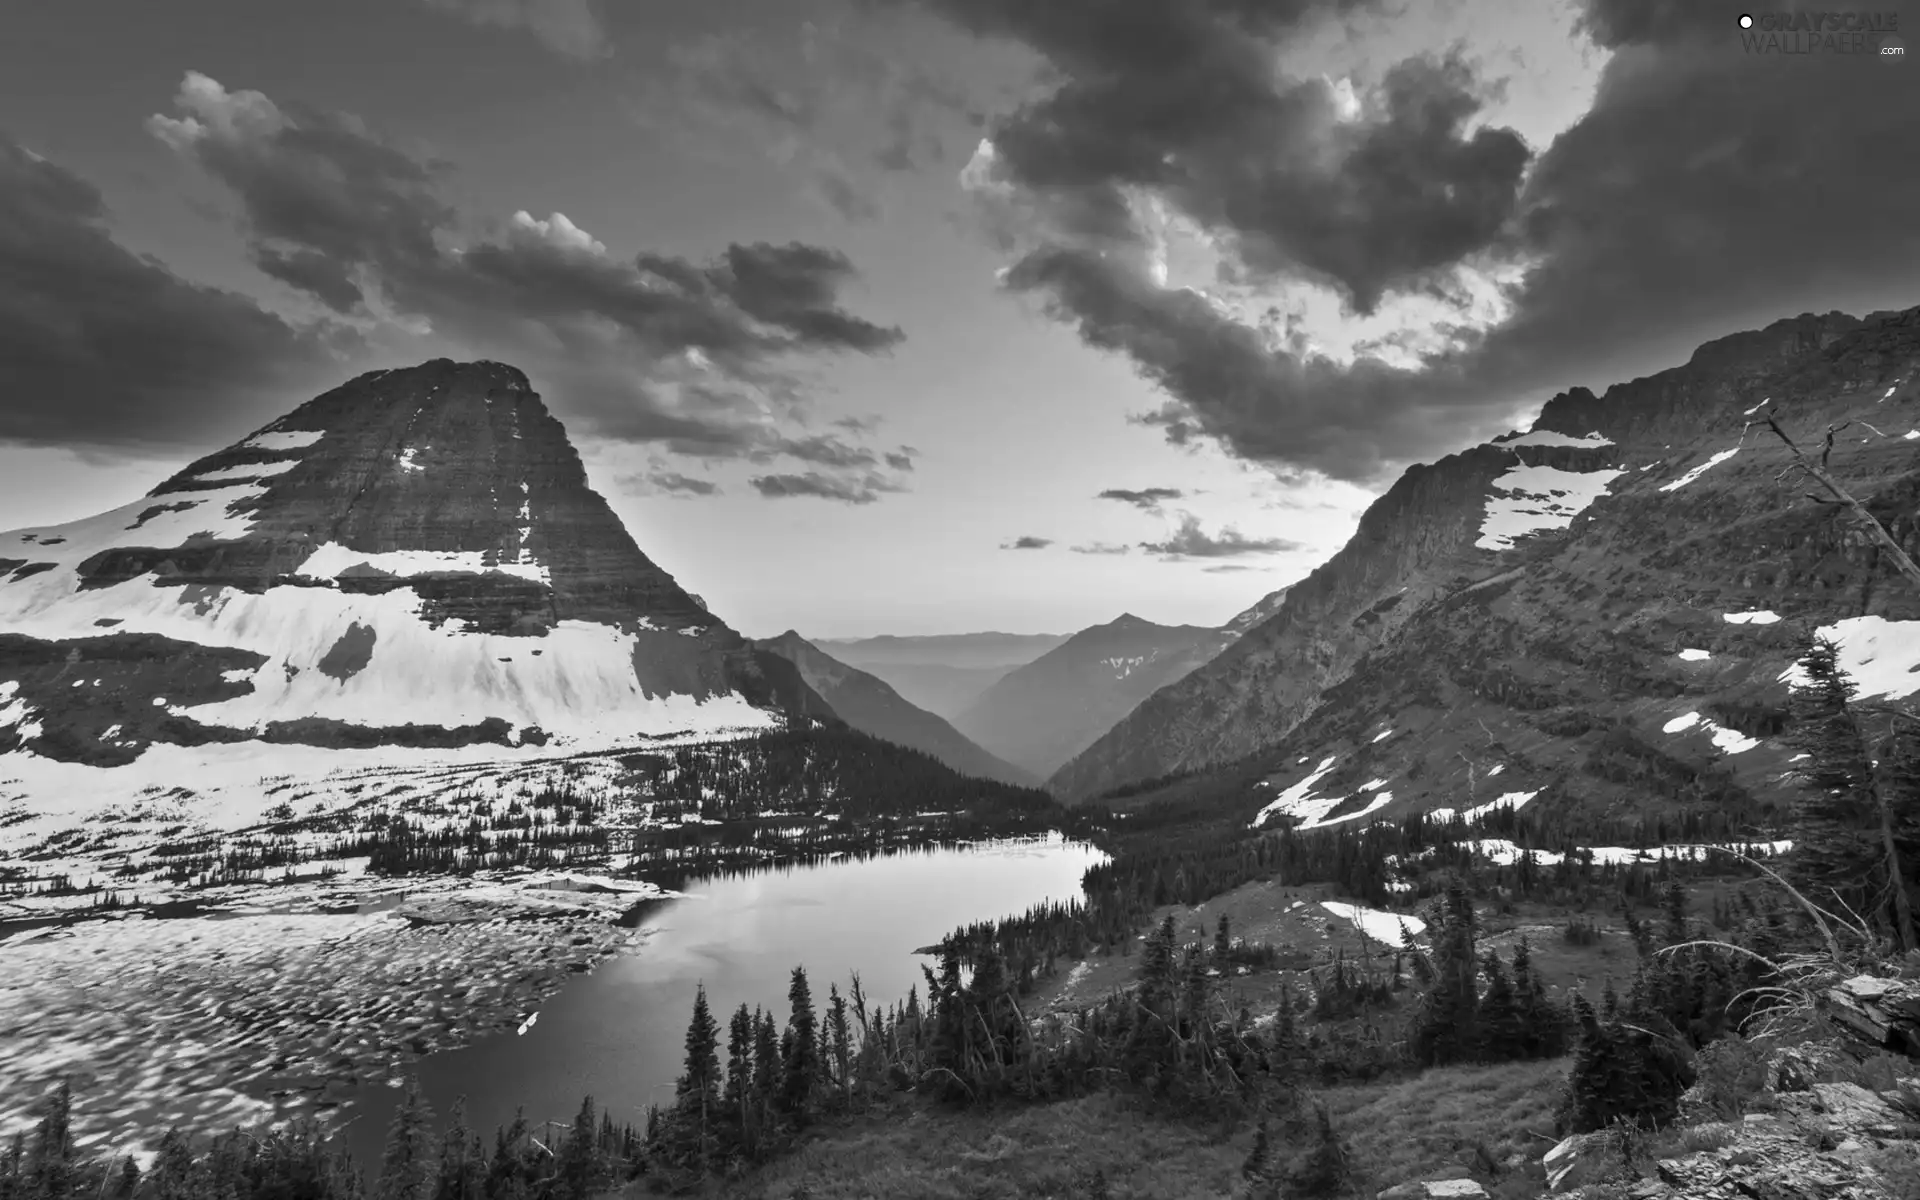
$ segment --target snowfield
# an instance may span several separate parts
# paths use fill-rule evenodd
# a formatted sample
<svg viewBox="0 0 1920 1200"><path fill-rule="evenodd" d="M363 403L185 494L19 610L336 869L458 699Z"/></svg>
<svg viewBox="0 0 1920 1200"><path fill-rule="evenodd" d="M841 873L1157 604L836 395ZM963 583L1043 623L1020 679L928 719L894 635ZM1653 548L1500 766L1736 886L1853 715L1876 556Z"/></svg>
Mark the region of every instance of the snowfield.
<svg viewBox="0 0 1920 1200"><path fill-rule="evenodd" d="M1816 629L1816 635L1833 641L1839 648L1838 666L1853 678L1860 699L1906 697L1920 690L1920 621L1892 621L1872 615L1845 619ZM1806 686L1804 673L1796 662L1778 677L1792 687Z"/></svg>
<svg viewBox="0 0 1920 1200"><path fill-rule="evenodd" d="M1517 539L1540 531L1569 528L1574 518L1607 492L1613 481L1626 472L1615 470L1576 472L1550 467L1519 465L1493 480L1479 539L1474 543L1478 548L1497 551L1512 548Z"/></svg>

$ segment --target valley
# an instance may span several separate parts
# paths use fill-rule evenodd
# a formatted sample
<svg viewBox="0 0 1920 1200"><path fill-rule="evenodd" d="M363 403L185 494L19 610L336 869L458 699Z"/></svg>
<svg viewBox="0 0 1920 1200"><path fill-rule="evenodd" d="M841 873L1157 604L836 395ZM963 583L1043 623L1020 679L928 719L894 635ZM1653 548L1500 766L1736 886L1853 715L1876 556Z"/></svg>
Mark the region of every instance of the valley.
<svg viewBox="0 0 1920 1200"><path fill-rule="evenodd" d="M1800 316L1701 345L1685 364L1608 389L1560 392L1520 429L1409 469L1370 504L1345 547L1220 625L1158 624L1129 612L1069 634L747 639L642 552L525 374L500 362L439 360L355 376L100 516L0 535L0 1127L89 1187L157 1171L153 1192L198 1197L221 1172L326 1177L314 1200L346 1200L403 1167L420 1187L481 1169L469 1135L497 1131L486 1196L581 1200L662 1190L775 1196L943 1194L916 1154L990 1195L1248 1195L1543 1194L1577 1177L1593 1200L1670 1196L1763 1159L1808 1178L1851 1169L1882 1198L1920 1161L1911 1059L1920 1055L1920 967L1909 902L1920 886L1920 593L1913 588L1920 311ZM1861 501L1859 511L1783 486L1791 426ZM1062 1132L1090 1125L1094 1160L1061 1151ZM1173 497L1117 489L1133 507Z"/></svg>

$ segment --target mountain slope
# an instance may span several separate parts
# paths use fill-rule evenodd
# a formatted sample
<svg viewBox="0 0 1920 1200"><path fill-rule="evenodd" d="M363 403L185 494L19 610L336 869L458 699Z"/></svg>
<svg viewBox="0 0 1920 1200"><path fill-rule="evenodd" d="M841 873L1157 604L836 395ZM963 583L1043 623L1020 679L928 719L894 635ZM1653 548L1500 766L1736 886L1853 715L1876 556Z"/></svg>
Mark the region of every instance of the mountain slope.
<svg viewBox="0 0 1920 1200"><path fill-rule="evenodd" d="M926 752L961 774L1030 786L1037 782L1037 777L1000 760L966 738L944 719L909 703L882 679L841 663L790 630L776 638L758 640L754 644L795 664L802 680L830 706L835 715L855 729L891 742Z"/></svg>
<svg viewBox="0 0 1920 1200"><path fill-rule="evenodd" d="M991 686L954 723L960 731L993 753L1022 768L1044 775L1092 742L1156 688L1195 669L1217 653L1228 637L1217 629L1198 626L1162 626L1126 613L1111 623L1083 630L1032 662L1014 670Z"/></svg>
<svg viewBox="0 0 1920 1200"><path fill-rule="evenodd" d="M1788 455L1770 436L1741 429L1770 398L1790 431L1811 442L1830 422L1864 418L1863 441L1840 440L1833 466L1915 550L1914 499L1920 492L1920 414L1910 382L1920 361L1920 310L1867 318L1811 314L1703 345L1686 365L1594 394L1579 388L1551 400L1533 429L1410 470L1369 509L1349 545L1288 592L1279 610L1205 667L1157 693L1051 779L1057 792L1079 798L1143 779L1266 758L1280 811L1307 818L1438 804L1454 807L1553 788L1593 807L1644 804L1652 793L1752 799L1780 770L1769 736L1781 727L1785 671L1798 636L1820 626L1857 640L1877 631L1890 657L1910 627L1874 625L1875 619L1920 617L1920 607L1845 518L1776 480Z"/></svg>
<svg viewBox="0 0 1920 1200"><path fill-rule="evenodd" d="M780 727L788 710L831 715L785 660L758 652L646 557L588 481L578 455L519 370L497 363L435 360L410 369L367 373L302 405L240 442L197 461L136 502L69 525L0 533L0 796L47 761L106 769L128 787L149 771L133 768L156 746L193 750L158 756L148 766L258 758L243 747L265 743L412 753L473 747L504 755L528 746L587 751L666 734L728 735Z"/></svg>
<svg viewBox="0 0 1920 1200"><path fill-rule="evenodd" d="M1291 584L1268 594L1228 621L1221 629L1231 640L1236 640L1277 612L1283 604L1290 589Z"/></svg>

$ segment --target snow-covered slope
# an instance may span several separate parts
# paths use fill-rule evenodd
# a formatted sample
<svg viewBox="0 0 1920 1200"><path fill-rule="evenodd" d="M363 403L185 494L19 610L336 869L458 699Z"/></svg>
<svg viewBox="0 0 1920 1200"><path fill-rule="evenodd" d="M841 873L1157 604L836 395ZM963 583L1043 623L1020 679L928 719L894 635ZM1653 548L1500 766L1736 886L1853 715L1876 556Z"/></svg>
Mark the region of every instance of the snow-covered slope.
<svg viewBox="0 0 1920 1200"><path fill-rule="evenodd" d="M655 737L748 733L778 726L795 703L830 716L782 659L757 652L644 556L587 479L577 453L520 372L503 364L435 362L362 376L301 406L238 444L199 460L137 501L71 524L0 533L0 801L32 806L60 793L137 796L145 786L248 789L281 745L314 746L366 764L416 765L434 759L600 751Z"/></svg>

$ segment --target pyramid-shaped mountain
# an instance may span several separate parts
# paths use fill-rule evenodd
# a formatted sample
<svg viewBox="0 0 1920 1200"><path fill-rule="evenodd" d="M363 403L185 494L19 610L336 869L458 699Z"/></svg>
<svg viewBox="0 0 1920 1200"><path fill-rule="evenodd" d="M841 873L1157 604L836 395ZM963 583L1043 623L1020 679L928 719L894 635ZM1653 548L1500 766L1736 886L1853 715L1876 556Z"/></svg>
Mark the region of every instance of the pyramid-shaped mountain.
<svg viewBox="0 0 1920 1200"><path fill-rule="evenodd" d="M361 749L543 746L551 750L602 750L649 736L764 731L795 710L831 715L784 659L755 650L643 553L587 478L580 457L521 372L502 363L441 361L361 375L183 470L134 503L70 524L0 533L0 778L26 757L113 769L137 763L155 746L261 743Z"/></svg>

